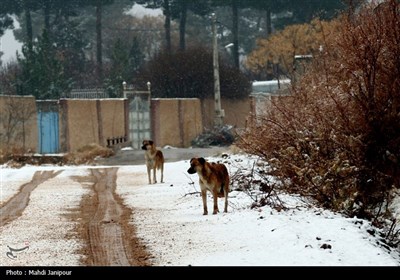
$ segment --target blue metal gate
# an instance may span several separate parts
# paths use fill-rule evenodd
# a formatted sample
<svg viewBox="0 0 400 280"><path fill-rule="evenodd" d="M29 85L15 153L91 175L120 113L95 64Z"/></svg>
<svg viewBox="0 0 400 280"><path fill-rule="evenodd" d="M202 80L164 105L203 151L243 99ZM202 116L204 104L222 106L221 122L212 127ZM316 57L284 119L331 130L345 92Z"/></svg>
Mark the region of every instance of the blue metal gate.
<svg viewBox="0 0 400 280"><path fill-rule="evenodd" d="M59 153L59 116L57 108L58 107L54 108L54 106L38 106L38 149L39 153L43 154L48 153ZM43 103L39 105L44 105Z"/></svg>

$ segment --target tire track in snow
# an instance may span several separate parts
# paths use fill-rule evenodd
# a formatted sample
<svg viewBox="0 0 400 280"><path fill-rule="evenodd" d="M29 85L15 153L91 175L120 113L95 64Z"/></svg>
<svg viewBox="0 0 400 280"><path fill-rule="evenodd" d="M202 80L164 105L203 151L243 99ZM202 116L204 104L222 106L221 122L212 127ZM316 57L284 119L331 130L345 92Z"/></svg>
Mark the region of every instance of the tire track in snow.
<svg viewBox="0 0 400 280"><path fill-rule="evenodd" d="M135 229L129 223L131 214L131 210L123 205L122 199L115 193L116 187L116 181L118 168L109 168L91 169L91 176L83 178L75 178L81 182L92 183L92 192L82 200L81 207L81 232L86 240L88 245L83 252L86 256L85 264L95 266L130 266L132 265L145 266L149 265L149 255L144 247L136 237Z"/></svg>
<svg viewBox="0 0 400 280"><path fill-rule="evenodd" d="M5 224L10 222L20 216L28 204L31 192L39 185L48 180L55 177L63 171L61 170L56 172L54 171L36 171L33 176L32 180L28 183L22 185L18 193L6 202L0 209L0 226L4 226Z"/></svg>

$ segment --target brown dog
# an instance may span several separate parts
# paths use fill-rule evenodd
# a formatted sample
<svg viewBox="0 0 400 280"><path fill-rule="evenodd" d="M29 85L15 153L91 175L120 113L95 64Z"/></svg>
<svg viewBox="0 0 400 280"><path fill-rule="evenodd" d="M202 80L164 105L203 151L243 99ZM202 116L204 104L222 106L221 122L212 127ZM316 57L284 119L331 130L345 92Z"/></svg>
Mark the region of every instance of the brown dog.
<svg viewBox="0 0 400 280"><path fill-rule="evenodd" d="M161 183L163 183L164 157L162 151L158 150L152 140L143 140L142 144L142 149L146 151L145 154L145 162L147 167L147 171L149 184L151 184L151 170L153 170L153 183L157 183L156 176L156 169L160 169L161 173Z"/></svg>
<svg viewBox="0 0 400 280"><path fill-rule="evenodd" d="M218 205L218 197L225 197L224 212L227 212L228 200L228 196L230 180L228 172L226 167L224 164L212 163L207 162L204 158L200 157L201 158L192 158L190 161L190 168L186 171L190 174L197 173L199 177L199 181L204 210L203 215L208 215L206 195L207 190L211 192L213 196L213 200L214 204L213 214L217 214L219 212Z"/></svg>

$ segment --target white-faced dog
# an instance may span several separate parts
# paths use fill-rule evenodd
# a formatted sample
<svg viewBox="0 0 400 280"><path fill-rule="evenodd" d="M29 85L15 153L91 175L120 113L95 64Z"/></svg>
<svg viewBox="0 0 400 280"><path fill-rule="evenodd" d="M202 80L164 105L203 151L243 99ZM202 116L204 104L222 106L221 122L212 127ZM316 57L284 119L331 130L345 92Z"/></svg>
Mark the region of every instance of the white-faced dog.
<svg viewBox="0 0 400 280"><path fill-rule="evenodd" d="M146 151L145 154L145 162L147 167L147 171L149 184L151 184L152 183L151 178L151 170L153 170L153 183L158 183L157 182L156 177L156 169L159 169L161 172L161 183L163 183L164 157L162 151L158 150L152 140L143 140L142 145L142 149Z"/></svg>
<svg viewBox="0 0 400 280"><path fill-rule="evenodd" d="M213 196L213 214L217 214L219 212L218 205L218 197L224 197L225 199L224 212L227 212L228 202L228 195L229 189L230 179L227 168L224 164L215 163L211 163L207 162L204 158L200 157L201 158L192 158L190 161L190 168L186 171L190 174L198 173L199 179L199 184L201 189L201 193L203 204L203 215L208 215L206 194L209 190Z"/></svg>

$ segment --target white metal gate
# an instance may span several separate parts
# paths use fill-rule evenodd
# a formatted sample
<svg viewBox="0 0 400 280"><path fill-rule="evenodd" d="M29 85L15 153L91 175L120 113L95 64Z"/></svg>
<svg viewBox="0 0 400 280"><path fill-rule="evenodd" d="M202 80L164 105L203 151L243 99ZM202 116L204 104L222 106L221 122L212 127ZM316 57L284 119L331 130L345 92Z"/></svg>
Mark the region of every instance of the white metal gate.
<svg viewBox="0 0 400 280"><path fill-rule="evenodd" d="M150 85L148 85L148 91L137 91L124 85L124 97L128 99L129 107L129 138L131 141L133 149L141 149L141 144L144 139L151 139L151 121L150 104L151 102Z"/></svg>

